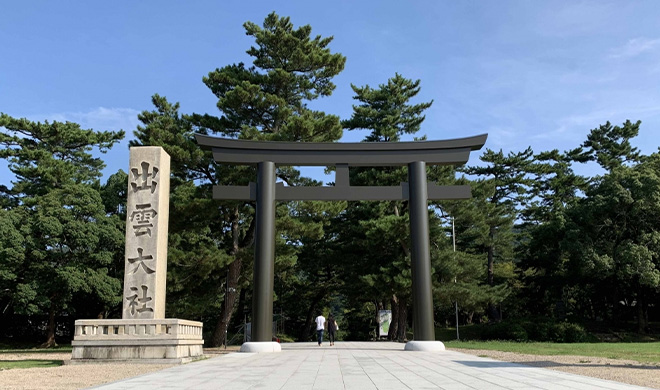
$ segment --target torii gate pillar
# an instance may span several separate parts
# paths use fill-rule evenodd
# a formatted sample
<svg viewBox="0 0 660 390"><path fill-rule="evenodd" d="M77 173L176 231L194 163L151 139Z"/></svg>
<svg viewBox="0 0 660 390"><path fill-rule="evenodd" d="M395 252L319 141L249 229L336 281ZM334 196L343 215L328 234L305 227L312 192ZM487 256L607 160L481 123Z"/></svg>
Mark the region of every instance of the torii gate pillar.
<svg viewBox="0 0 660 390"><path fill-rule="evenodd" d="M435 341L433 313L430 252L429 247L429 234L427 188L426 163L418 161L408 164L410 221L411 247L411 259L413 307L413 333L416 341Z"/></svg>
<svg viewBox="0 0 660 390"><path fill-rule="evenodd" d="M251 341L258 342L272 342L272 335L273 295L274 279L275 231L275 190L276 186L275 167L273 162L268 161L258 163L257 182L257 190L255 250L253 298L252 321L252 330Z"/></svg>

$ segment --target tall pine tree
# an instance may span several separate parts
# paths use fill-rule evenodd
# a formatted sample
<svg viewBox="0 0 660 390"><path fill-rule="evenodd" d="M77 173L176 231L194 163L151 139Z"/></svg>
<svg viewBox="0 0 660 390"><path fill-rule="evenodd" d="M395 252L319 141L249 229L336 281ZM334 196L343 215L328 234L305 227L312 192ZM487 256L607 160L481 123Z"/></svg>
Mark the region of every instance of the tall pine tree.
<svg viewBox="0 0 660 390"><path fill-rule="evenodd" d="M346 248L362 248L357 256L354 249L344 256L347 280L354 291L352 296L358 299L352 303L352 307L362 307L367 300L373 302L376 311L391 306L393 316L388 338L402 340L406 338L408 311L411 299L410 262L410 237L408 229L408 203L403 201L386 202L356 202L351 204L340 222L348 225L343 229ZM352 117L343 121L342 125L349 130L369 130L369 134L364 137L364 142L399 142L403 134L416 134L425 118L423 112L431 106L433 101L413 105L409 102L420 92L420 80L413 81L397 74L376 89L367 85L362 87L351 85L359 105L354 105ZM350 181L352 185L373 186L392 186L407 181L407 167L386 167L382 168L350 168ZM436 180L449 172L432 166L429 176L430 180ZM359 226L353 223L359 219Z"/></svg>
<svg viewBox="0 0 660 390"><path fill-rule="evenodd" d="M218 100L216 104L222 115L202 114L180 115L177 104L171 104L165 98L154 96L156 111L144 112L140 118L145 126L138 128L136 144L162 145L172 157L173 173L179 181L173 181L174 213L180 213L177 241L173 242L183 255L187 248L199 248L202 241L209 254L181 258L181 268L208 257L211 264L197 269L209 269L212 275L221 275L222 280L211 282L216 287L205 289L211 293L209 300L216 311L214 330L209 345L221 345L242 287L249 284L251 270L243 264L250 261L254 234L254 204L242 202L220 202L212 200L212 185L245 185L256 178L254 168L214 164L210 153L200 153L194 142L193 132L243 139L316 142L338 140L343 131L338 117L309 109L308 102L331 94L335 87L331 79L344 69L345 57L332 53L328 47L333 37L311 36L310 25L295 28L288 17L281 17L273 12L266 17L261 27L251 22L244 23L245 33L255 39L255 44L247 52L253 59L253 65L249 67L242 63L229 65L212 71L203 80ZM283 240L289 233L295 236L308 229L294 223L286 205L279 205L278 210L278 239ZM291 185L309 183L293 167L278 168L277 176ZM290 265L295 256L279 242L276 263Z"/></svg>
<svg viewBox="0 0 660 390"><path fill-rule="evenodd" d="M483 187L482 209L483 223L487 228L480 240L487 257L487 280L490 288L507 280L496 281L496 264L505 265L513 261L514 239L513 227L521 209L529 200L529 188L533 182L530 175L533 170L533 151L529 148L524 151L505 155L500 149L499 153L489 149L479 158L487 164L483 166L468 166L460 170L469 175L474 175L478 177L477 186ZM501 317L501 310L493 303L489 303L488 314L491 321L499 321ZM510 274L505 278L511 278Z"/></svg>

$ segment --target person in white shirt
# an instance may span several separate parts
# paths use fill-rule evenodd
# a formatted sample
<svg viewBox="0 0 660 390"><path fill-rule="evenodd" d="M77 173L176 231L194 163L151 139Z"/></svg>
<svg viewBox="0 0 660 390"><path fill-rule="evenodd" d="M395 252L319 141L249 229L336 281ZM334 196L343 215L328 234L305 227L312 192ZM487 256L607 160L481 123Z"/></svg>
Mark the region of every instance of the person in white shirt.
<svg viewBox="0 0 660 390"><path fill-rule="evenodd" d="M322 344L323 338L323 334L325 326L326 320L324 316L319 312L319 315L315 318L318 341L318 345L321 346Z"/></svg>

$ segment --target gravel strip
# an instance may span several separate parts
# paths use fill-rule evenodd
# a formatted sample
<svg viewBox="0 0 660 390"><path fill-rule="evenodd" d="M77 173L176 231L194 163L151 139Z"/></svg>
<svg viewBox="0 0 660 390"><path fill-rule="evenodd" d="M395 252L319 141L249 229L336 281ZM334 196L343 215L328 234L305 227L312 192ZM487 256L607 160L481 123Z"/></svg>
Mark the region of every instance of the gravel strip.
<svg viewBox="0 0 660 390"><path fill-rule="evenodd" d="M173 364L130 364L112 363L96 364L89 363L77 365L64 365L57 367L16 369L0 370L0 390L70 390L81 389L99 385L145 374L174 366ZM14 354L4 353L0 355L0 360L58 360L67 361L71 359L71 353L20 353ZM229 347L228 349L220 348L205 349L205 356L211 357L230 352L237 351L240 347Z"/></svg>
<svg viewBox="0 0 660 390"><path fill-rule="evenodd" d="M167 365L137 364L116 364L97 364L65 365L57 367L39 368L12 369L0 371L0 387L4 390L43 390L47 389L70 390L86 388L148 373L174 366L171 364ZM19 360L23 359L38 360L70 360L71 353L61 354L56 353L42 354L31 353L18 355L2 354L1 360Z"/></svg>
<svg viewBox="0 0 660 390"><path fill-rule="evenodd" d="M582 356L560 356L532 355L486 350L455 349L450 350L498 360L523 364L531 366L561 371L586 376L615 381L630 384L660 389L660 364L642 363L635 361Z"/></svg>

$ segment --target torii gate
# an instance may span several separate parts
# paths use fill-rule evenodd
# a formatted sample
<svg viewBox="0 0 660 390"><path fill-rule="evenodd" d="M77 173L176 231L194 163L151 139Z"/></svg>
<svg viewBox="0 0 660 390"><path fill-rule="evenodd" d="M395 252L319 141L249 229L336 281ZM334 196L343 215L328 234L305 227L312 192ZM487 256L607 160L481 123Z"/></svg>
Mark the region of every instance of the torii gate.
<svg viewBox="0 0 660 390"><path fill-rule="evenodd" d="M257 183L251 183L247 186L214 186L213 199L256 201L256 228L251 342L242 344L241 352L273 352L281 350L279 344L272 342L272 326L274 271L275 202L297 200L408 200L410 209L412 286L413 292L413 341L407 343L405 350L444 350L444 345L435 339L434 328L428 217L428 200L470 199L472 193L469 186L440 186L427 182L426 165L461 165L467 162L471 151L481 149L487 138L487 134L470 137L445 140L386 143L319 143L251 141L219 138L196 134L196 141L204 149L212 150L215 162L257 166ZM275 166L334 166L336 170L335 185L328 187L288 187L276 182ZM349 166L399 166L408 165L408 182L397 186L349 186Z"/></svg>

